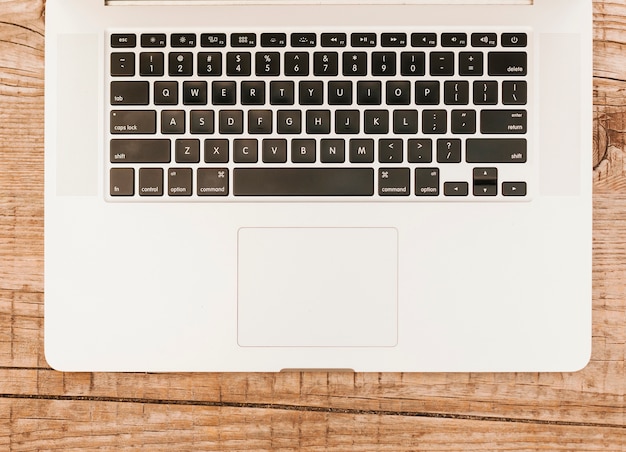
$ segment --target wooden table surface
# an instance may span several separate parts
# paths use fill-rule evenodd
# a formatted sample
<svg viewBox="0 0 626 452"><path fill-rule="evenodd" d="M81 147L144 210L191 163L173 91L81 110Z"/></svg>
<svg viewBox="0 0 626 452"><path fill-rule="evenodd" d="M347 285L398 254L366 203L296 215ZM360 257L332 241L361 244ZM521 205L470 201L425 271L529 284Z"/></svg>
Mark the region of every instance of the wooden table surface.
<svg viewBox="0 0 626 452"><path fill-rule="evenodd" d="M590 365L578 373L418 374L413 373L161 374L60 373L50 369L43 356L43 190L44 0L0 0L0 451L70 450L276 450L433 451L502 450L626 451L625 387L626 317L626 1L595 1L594 141L594 194L593 351Z"/></svg>

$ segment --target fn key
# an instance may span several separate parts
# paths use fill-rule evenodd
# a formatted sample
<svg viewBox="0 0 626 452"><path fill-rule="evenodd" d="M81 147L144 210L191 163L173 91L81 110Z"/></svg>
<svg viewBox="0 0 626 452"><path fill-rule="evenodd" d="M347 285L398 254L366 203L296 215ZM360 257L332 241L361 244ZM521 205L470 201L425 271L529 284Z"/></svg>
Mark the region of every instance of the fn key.
<svg viewBox="0 0 626 452"><path fill-rule="evenodd" d="M114 168L110 170L110 196L134 196L134 168Z"/></svg>

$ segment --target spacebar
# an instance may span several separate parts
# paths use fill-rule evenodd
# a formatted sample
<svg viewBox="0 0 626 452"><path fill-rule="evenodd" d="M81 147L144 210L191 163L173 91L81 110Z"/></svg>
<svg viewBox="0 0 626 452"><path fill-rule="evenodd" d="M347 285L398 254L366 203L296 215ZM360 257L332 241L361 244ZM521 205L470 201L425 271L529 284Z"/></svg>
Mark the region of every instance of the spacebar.
<svg viewBox="0 0 626 452"><path fill-rule="evenodd" d="M372 168L235 168L233 174L233 191L235 196L372 196L374 192L374 172Z"/></svg>

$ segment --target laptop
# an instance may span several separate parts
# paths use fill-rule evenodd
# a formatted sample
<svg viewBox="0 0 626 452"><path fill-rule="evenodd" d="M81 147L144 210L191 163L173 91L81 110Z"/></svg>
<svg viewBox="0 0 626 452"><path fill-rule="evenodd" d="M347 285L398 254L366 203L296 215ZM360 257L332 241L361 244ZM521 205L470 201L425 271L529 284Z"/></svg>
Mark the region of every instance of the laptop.
<svg viewBox="0 0 626 452"><path fill-rule="evenodd" d="M46 11L45 170L45 354L52 368L67 371L255 371L324 370L451 372L512 371L574 371L586 366L591 352L592 122L592 0L359 1L241 0L48 0Z"/></svg>

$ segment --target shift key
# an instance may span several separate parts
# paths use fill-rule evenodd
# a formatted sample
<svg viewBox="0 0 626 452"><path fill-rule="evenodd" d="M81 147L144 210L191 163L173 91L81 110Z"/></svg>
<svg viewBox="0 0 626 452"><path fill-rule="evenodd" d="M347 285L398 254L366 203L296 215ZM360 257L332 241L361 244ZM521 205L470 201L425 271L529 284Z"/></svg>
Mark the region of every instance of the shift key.
<svg viewBox="0 0 626 452"><path fill-rule="evenodd" d="M111 163L169 163L171 158L171 143L169 139L112 139L110 143L110 159Z"/></svg>
<svg viewBox="0 0 626 452"><path fill-rule="evenodd" d="M110 130L111 134L152 134L156 133L156 111L122 110L112 110L110 116Z"/></svg>

